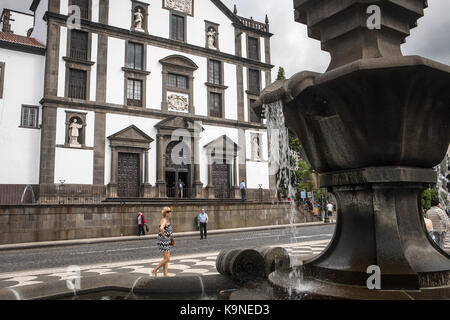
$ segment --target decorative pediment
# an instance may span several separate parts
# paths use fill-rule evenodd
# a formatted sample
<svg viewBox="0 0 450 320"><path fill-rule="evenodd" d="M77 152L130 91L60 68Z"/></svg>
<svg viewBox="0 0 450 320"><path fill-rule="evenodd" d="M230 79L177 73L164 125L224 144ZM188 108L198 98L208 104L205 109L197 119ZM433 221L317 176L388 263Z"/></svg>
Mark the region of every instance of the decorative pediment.
<svg viewBox="0 0 450 320"><path fill-rule="evenodd" d="M177 116L171 116L154 125L158 130L159 134L167 135L178 129L184 129L192 133L196 133L194 132L200 133L204 131L204 129L199 122L196 122L191 119L183 117Z"/></svg>
<svg viewBox="0 0 450 320"><path fill-rule="evenodd" d="M197 70L199 67L190 59L186 57L179 55L172 55L167 57L160 60L159 62L163 65L192 70Z"/></svg>
<svg viewBox="0 0 450 320"><path fill-rule="evenodd" d="M236 143L227 136L223 135L212 141L203 147L208 150L208 154L209 154L216 157L225 156L229 157L236 156L238 151L240 148Z"/></svg>
<svg viewBox="0 0 450 320"><path fill-rule="evenodd" d="M149 149L150 145L154 140L137 127L134 125L132 125L108 137L109 140L112 147L121 146L125 147L138 148Z"/></svg>

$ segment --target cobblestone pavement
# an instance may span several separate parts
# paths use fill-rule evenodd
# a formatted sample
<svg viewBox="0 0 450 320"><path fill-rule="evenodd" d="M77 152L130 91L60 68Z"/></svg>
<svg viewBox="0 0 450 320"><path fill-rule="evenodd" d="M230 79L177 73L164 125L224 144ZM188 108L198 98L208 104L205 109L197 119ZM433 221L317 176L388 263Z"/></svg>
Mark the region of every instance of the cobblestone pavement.
<svg viewBox="0 0 450 320"><path fill-rule="evenodd" d="M203 254L198 254L174 257L169 264L169 276L179 276L208 275L217 274L216 265L216 258L219 252L210 252ZM48 269L0 274L0 288L10 288L56 281L66 281L70 275L66 268L56 268L54 269ZM85 266L80 266L81 270L81 282L83 277L90 276L97 276L121 273L132 273L141 276L151 275L152 270L159 262L161 258L136 261L132 261L109 264L100 264ZM284 244L279 246L286 248L294 262L297 258L304 258L319 254L328 245L329 239L309 242Z"/></svg>

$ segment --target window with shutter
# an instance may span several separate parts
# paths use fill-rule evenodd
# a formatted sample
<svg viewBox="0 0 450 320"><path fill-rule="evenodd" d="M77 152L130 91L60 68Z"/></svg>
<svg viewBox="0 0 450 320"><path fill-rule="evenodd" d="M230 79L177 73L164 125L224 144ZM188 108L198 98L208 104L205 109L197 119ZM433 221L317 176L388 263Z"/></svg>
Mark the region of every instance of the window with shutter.
<svg viewBox="0 0 450 320"><path fill-rule="evenodd" d="M70 51L70 57L79 60L84 60L84 61L88 60L88 46L89 36L87 32L85 32L77 30L71 30Z"/></svg>
<svg viewBox="0 0 450 320"><path fill-rule="evenodd" d="M69 69L69 74L68 97L70 98L81 99L85 100L87 95L87 90L86 92L87 84L86 86L87 80L87 72L82 70L73 69Z"/></svg>
<svg viewBox="0 0 450 320"><path fill-rule="evenodd" d="M184 41L185 28L185 24L184 17L173 14L171 18L172 19L171 24L172 32L171 34L171 38L175 40Z"/></svg>
<svg viewBox="0 0 450 320"><path fill-rule="evenodd" d="M249 37L248 40L248 58L250 59L259 60L259 50L258 39L256 38Z"/></svg>
<svg viewBox="0 0 450 320"><path fill-rule="evenodd" d="M218 93L215 93L211 92L210 95L210 116L214 117L218 117L221 118L222 116L222 95Z"/></svg>
<svg viewBox="0 0 450 320"><path fill-rule="evenodd" d="M260 89L260 73L258 70L254 70L250 69L249 72L249 91L254 94L259 95Z"/></svg>
<svg viewBox="0 0 450 320"><path fill-rule="evenodd" d="M38 107L28 106L22 106L22 110L21 125L22 127L33 128L37 128L38 126Z"/></svg>
<svg viewBox="0 0 450 320"><path fill-rule="evenodd" d="M209 80L208 78L209 83L221 85L221 62L213 60L210 60L209 67Z"/></svg>
<svg viewBox="0 0 450 320"><path fill-rule="evenodd" d="M143 64L143 46L144 45L130 42L128 44L128 58L127 67L133 69L142 70Z"/></svg>
<svg viewBox="0 0 450 320"><path fill-rule="evenodd" d="M133 79L128 79L127 84L127 99L128 103L126 103L130 106L142 107L142 82L141 80Z"/></svg>

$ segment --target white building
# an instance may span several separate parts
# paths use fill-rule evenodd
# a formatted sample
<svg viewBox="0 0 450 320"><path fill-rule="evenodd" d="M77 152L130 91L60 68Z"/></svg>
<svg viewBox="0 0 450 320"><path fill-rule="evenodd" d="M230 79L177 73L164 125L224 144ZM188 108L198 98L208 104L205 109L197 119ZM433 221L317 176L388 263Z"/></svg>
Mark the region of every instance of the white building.
<svg viewBox="0 0 450 320"><path fill-rule="evenodd" d="M263 23L237 16L237 10L231 11L219 0L33 0L30 10L35 13L33 17L8 10L3 13L0 40L0 185L40 185L41 198L48 196L62 183L69 193L104 190L108 198L159 198L180 196L179 183L183 183L183 196L201 198L239 198L239 182L245 179L249 194L275 188L274 176L269 174L267 129L250 107L263 87L271 82L270 37L268 19Z"/></svg>

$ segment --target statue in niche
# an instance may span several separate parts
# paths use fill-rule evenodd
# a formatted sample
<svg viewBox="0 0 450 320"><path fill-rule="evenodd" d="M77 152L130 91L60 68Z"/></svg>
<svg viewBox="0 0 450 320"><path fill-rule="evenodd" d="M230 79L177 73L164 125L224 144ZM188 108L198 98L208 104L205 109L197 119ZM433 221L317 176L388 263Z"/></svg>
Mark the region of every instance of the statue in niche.
<svg viewBox="0 0 450 320"><path fill-rule="evenodd" d="M207 34L207 38L208 48L210 49L217 50L216 43L216 39L217 33L213 27L210 27Z"/></svg>
<svg viewBox="0 0 450 320"><path fill-rule="evenodd" d="M252 139L252 156L253 160L261 160L261 151L260 140L259 136L255 135Z"/></svg>
<svg viewBox="0 0 450 320"><path fill-rule="evenodd" d="M134 22L135 30L138 31L144 32L145 31L143 28L144 16L142 12L141 8L138 8L136 12L134 14L134 18L135 18Z"/></svg>
<svg viewBox="0 0 450 320"><path fill-rule="evenodd" d="M80 129L84 128L83 127L82 124L80 124L78 123L76 118L74 118L72 123L70 124L69 129L69 143L71 147L81 147L81 145L78 141L79 133Z"/></svg>

